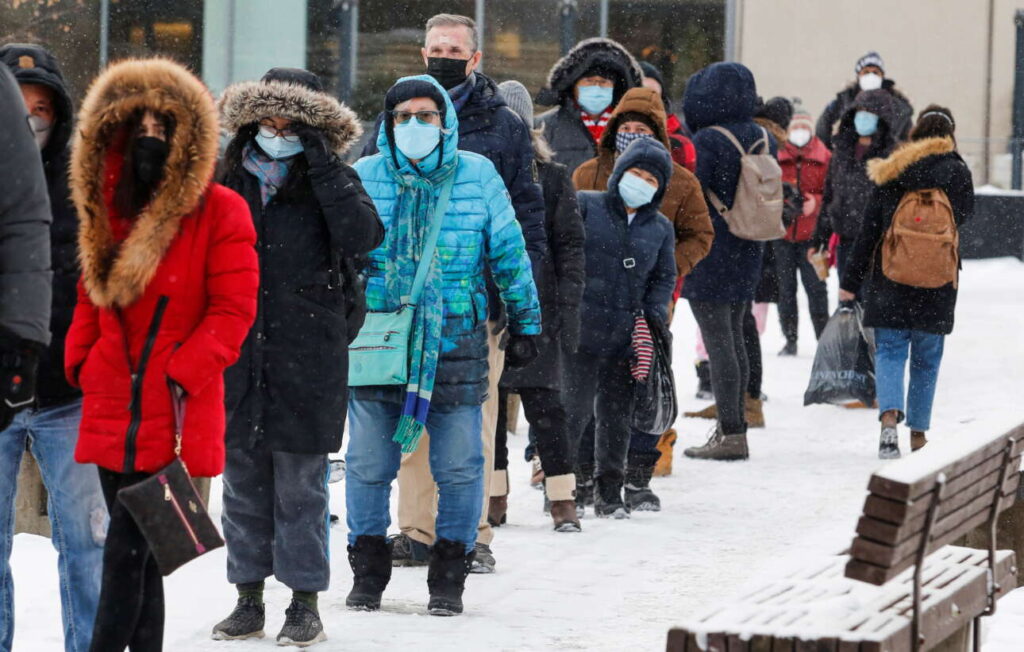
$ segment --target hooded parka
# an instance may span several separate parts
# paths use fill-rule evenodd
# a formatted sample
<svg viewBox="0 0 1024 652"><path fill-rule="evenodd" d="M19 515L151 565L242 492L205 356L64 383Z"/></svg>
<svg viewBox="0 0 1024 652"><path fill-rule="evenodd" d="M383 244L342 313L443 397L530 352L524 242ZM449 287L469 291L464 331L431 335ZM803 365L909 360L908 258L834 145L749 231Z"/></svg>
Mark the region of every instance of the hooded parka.
<svg viewBox="0 0 1024 652"><path fill-rule="evenodd" d="M210 182L216 162L219 135L215 106L207 88L179 64L163 59L126 60L111 66L92 83L81 109L71 163L71 189L80 220L78 236L82 274L78 302L66 343L65 368L68 380L84 392L84 404L75 460L123 473L157 471L174 459L174 419L169 380L184 388L187 407L183 431L182 457L193 476L215 476L223 470L225 420L223 370L237 359L242 342L255 316L258 272L251 219L245 201L231 190ZM173 119L164 174L151 200L133 220L116 214L112 199L124 159L125 121L138 111L165 113ZM119 243L116 232L128 233Z"/></svg>
<svg viewBox="0 0 1024 652"><path fill-rule="evenodd" d="M858 82L853 82L836 94L835 98L826 106L816 125L815 133L827 148L834 149L835 145L834 140L836 135L833 131L837 121L842 120L862 92ZM885 78L879 91L887 93L890 97L892 104L891 126L894 136L897 141L907 140L913 121L913 108L908 98L895 88L895 82L891 79Z"/></svg>
<svg viewBox="0 0 1024 652"><path fill-rule="evenodd" d="M343 274L339 267L351 264L351 258L366 254L383 240L383 226L355 171L339 159L362 133L358 120L352 111L319 88L319 80L310 72L294 69L274 69L260 82L243 82L226 88L218 104L225 128L235 134L224 163L223 183L241 194L248 202L256 232L261 276L259 311L238 362L227 371L228 448L254 448L298 454L327 454L340 450L347 411L348 345L362 323L363 309L350 306L363 303L362 290L355 285L354 275ZM289 181L264 206L258 179L240 163L246 146L256 147L253 140L259 119L278 116L321 130L331 153L321 165L308 167L303 153L293 158Z"/></svg>

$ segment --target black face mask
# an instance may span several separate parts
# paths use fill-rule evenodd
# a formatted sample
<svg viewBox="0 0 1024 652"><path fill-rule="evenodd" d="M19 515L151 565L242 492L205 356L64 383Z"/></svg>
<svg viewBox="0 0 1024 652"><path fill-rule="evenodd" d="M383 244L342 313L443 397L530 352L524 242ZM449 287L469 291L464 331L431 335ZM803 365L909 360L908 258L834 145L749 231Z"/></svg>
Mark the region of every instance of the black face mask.
<svg viewBox="0 0 1024 652"><path fill-rule="evenodd" d="M468 60L446 58L440 57L428 57L427 62L427 72L430 76L434 77L441 86L447 90L450 90L466 81L468 77L466 70L468 64Z"/></svg>
<svg viewBox="0 0 1024 652"><path fill-rule="evenodd" d="M151 189L164 177L164 167L168 154L168 144L163 140L153 137L140 137L135 141L132 152L133 171L138 182Z"/></svg>

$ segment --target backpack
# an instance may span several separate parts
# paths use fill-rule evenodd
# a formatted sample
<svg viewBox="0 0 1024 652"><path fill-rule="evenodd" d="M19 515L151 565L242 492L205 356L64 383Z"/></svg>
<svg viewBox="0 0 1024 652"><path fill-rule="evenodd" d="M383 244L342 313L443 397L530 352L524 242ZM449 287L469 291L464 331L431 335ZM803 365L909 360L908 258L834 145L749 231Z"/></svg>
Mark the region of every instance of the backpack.
<svg viewBox="0 0 1024 652"><path fill-rule="evenodd" d="M945 191L934 188L909 191L901 199L881 243L881 261L883 275L896 283L921 288L938 288L951 283L957 288L959 263L959 235L951 205Z"/></svg>
<svg viewBox="0 0 1024 652"><path fill-rule="evenodd" d="M710 128L724 134L740 152L740 173L734 197L733 207L729 209L709 188L707 194L712 204L728 225L731 233L739 238L756 241L780 240L785 234L785 228L782 221L783 201L782 173L777 159L770 154L768 136L764 128L760 128L763 135L747 151L730 131L717 125ZM760 147L760 153L753 153Z"/></svg>

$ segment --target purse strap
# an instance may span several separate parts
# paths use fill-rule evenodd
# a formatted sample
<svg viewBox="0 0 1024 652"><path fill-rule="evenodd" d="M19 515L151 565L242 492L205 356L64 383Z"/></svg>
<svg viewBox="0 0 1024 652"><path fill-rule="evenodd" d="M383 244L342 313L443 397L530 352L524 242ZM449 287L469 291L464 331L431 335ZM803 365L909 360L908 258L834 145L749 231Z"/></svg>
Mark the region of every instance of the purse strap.
<svg viewBox="0 0 1024 652"><path fill-rule="evenodd" d="M444 183L433 213L429 233L417 269L411 290L409 295L403 298L402 302L403 306L407 305L415 307L418 303L425 284L430 265L433 259L440 233L444 216L447 210L454 182L454 175L452 173Z"/></svg>
<svg viewBox="0 0 1024 652"><path fill-rule="evenodd" d="M168 380L174 416L175 428L174 434L175 438L175 445L174 449L175 457L180 459L182 450L183 428L185 420L186 408L186 400L184 394L176 384Z"/></svg>

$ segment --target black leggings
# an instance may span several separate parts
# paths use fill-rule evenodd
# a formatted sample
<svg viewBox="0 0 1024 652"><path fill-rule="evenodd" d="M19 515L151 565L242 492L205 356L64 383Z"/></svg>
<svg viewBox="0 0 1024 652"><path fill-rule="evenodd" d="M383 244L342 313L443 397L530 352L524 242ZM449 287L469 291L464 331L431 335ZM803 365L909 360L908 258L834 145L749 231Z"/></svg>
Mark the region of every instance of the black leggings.
<svg viewBox="0 0 1024 652"><path fill-rule="evenodd" d="M691 308L701 332L709 360L712 386L718 413L718 420L724 434L737 434L746 432L744 409L744 395L748 387L750 371L744 335L744 320L750 313L750 303L718 303L690 301Z"/></svg>
<svg viewBox="0 0 1024 652"><path fill-rule="evenodd" d="M90 648L91 652L121 652L127 647L133 652L158 652L162 649L164 624L164 602L162 578L154 558L144 537L126 508L116 498L118 490L146 479L150 474L140 473L123 474L99 468L99 478L110 516L110 521L103 557L102 585L92 641Z"/></svg>
<svg viewBox="0 0 1024 652"><path fill-rule="evenodd" d="M573 463L570 457L569 439L566 422L566 414L561 394L558 390L539 388L522 388L518 390L525 417L530 424L545 476L552 477L573 473ZM501 388L499 392L499 406L495 440L495 470L507 470L508 464L507 429L509 389Z"/></svg>
<svg viewBox="0 0 1024 652"><path fill-rule="evenodd" d="M798 338L799 312L797 297L798 284L797 279L798 273L808 298L808 306L816 337L820 337L829 317L827 287L826 283L819 279L813 265L807 260L807 253L811 243L798 243L781 240L771 242L774 252L779 283L779 299L778 308L781 327L784 335L789 342L796 342Z"/></svg>
<svg viewBox="0 0 1024 652"><path fill-rule="evenodd" d="M748 360L749 373L746 390L751 398L759 399L762 392L763 366L762 359L762 353L756 319L749 308L743 318L743 332L744 346Z"/></svg>

